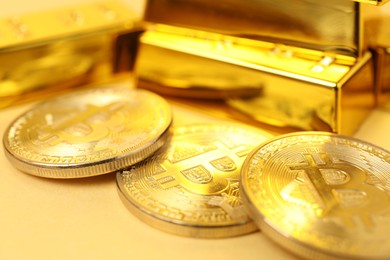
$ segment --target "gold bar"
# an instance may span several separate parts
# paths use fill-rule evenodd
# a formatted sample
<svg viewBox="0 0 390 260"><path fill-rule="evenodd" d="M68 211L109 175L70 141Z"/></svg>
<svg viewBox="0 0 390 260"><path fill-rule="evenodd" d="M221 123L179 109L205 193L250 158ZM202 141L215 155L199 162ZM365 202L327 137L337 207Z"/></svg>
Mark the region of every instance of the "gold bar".
<svg viewBox="0 0 390 260"><path fill-rule="evenodd" d="M381 6L388 2L390 0L355 0L353 1L364 3L370 4L378 6Z"/></svg>
<svg viewBox="0 0 390 260"><path fill-rule="evenodd" d="M366 30L369 48L372 50L374 56L375 64L375 88L377 96L377 101L378 105L383 106L389 106L390 96L390 29L390 18L379 14L373 18L366 21Z"/></svg>
<svg viewBox="0 0 390 260"><path fill-rule="evenodd" d="M226 98L223 111L230 116L240 114L239 119L245 118L282 128L289 127L304 130L322 130L346 134L353 133L374 106L373 75L373 62L369 51L358 59L348 55L344 55L281 44L235 37L219 34L156 24L153 31L148 31L140 38L141 42L136 64L136 72L139 77L139 85L148 87L150 81L155 82L155 91L163 90L170 84L183 81L183 72L188 82L188 86L197 85L210 85L209 81L216 78L211 75L223 73L227 76L239 78L248 78L253 84L262 85L262 92L253 97L244 99L232 98ZM204 82L200 84L198 75L210 75L203 78ZM202 106L195 103L191 101L194 106ZM210 105L205 111L212 110ZM190 81L196 78L196 84ZM220 80L224 81L224 77L220 76Z"/></svg>
<svg viewBox="0 0 390 260"><path fill-rule="evenodd" d="M107 80L113 77L116 71L112 64L119 63L114 55L115 48L114 43L116 38L125 32L139 31L135 14L121 3L112 1L80 5L0 19L0 108L25 101L30 100L72 87ZM138 38L134 38L132 44L136 44Z"/></svg>
<svg viewBox="0 0 390 260"><path fill-rule="evenodd" d="M206 0L148 0L144 18L147 22L164 24L219 33L243 38L254 39L296 46L357 57L362 55L365 47L362 38L362 25L360 4L350 0L328 0L324 1L290 0L280 0L276 1L264 0L227 0L218 2Z"/></svg>

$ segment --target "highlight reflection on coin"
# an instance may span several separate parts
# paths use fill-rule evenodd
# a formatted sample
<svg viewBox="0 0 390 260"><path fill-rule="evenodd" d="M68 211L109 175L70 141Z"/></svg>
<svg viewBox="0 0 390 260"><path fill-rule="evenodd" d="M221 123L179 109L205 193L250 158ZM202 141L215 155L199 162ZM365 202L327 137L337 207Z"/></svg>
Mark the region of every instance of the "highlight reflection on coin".
<svg viewBox="0 0 390 260"><path fill-rule="evenodd" d="M366 259L388 259L390 255L390 187L390 153L380 148L356 139L323 132L303 132L278 137L259 146L249 155L243 165L241 175L243 199L251 215L262 231L283 246L301 256L313 259L341 258Z"/></svg>
<svg viewBox="0 0 390 260"><path fill-rule="evenodd" d="M170 107L164 99L150 92L120 87L109 86L75 93L45 101L22 115L13 122L6 131L3 139L6 155L15 167L29 174L52 178L74 178L92 176L115 171L138 162L147 157L163 145L169 136L168 130L172 120Z"/></svg>
<svg viewBox="0 0 390 260"><path fill-rule="evenodd" d="M117 173L117 183L121 197L130 210L139 218L149 224L164 231L185 236L212 238L242 235L257 230L256 226L248 217L239 197L239 175L241 166L247 154L257 145L271 137L269 134L254 128L233 124L205 124L179 127L173 130L173 137L169 144L160 150L153 156L128 169Z"/></svg>

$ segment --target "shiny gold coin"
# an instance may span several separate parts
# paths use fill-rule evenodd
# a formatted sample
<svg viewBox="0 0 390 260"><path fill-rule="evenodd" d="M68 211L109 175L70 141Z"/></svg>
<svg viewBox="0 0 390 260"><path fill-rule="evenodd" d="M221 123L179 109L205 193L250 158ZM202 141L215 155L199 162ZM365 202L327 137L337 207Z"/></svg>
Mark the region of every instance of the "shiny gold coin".
<svg viewBox="0 0 390 260"><path fill-rule="evenodd" d="M242 195L249 212L262 231L282 246L301 256L312 259L390 259L390 153L380 148L356 139L323 132L303 132L281 136L264 143L252 151L244 163L241 174Z"/></svg>
<svg viewBox="0 0 390 260"><path fill-rule="evenodd" d="M173 130L173 137L169 144L160 150L152 157L128 169L117 173L117 184L121 197L130 210L143 221L163 231L185 236L209 238L227 237L240 235L252 232L257 230L256 225L249 219L239 196L239 176L241 166L247 154L257 145L271 137L268 133L252 128L241 125L223 123L219 124L196 125L179 127Z"/></svg>
<svg viewBox="0 0 390 260"><path fill-rule="evenodd" d="M168 129L172 120L170 105L162 98L148 91L131 89L124 87L109 86L74 93L49 100L40 104L15 120L5 132L3 140L6 155L15 167L26 173L43 177L54 178L77 178L98 175L118 170L143 160L164 145L169 135Z"/></svg>

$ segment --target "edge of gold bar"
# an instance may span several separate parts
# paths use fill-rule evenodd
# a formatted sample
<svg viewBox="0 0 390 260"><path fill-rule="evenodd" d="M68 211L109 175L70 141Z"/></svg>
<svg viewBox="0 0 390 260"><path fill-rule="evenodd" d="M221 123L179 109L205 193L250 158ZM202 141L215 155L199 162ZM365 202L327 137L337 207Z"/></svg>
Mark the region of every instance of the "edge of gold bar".
<svg viewBox="0 0 390 260"><path fill-rule="evenodd" d="M352 0L354 1L363 3L368 4L376 5L377 6L381 6L387 3L388 2L390 1L388 0Z"/></svg>
<svg viewBox="0 0 390 260"><path fill-rule="evenodd" d="M0 108L46 96L69 88L108 80L115 76L116 71L113 67L115 56L115 46L116 38L122 34L137 33L141 30L135 14L124 4L114 1L107 1L66 7L34 13L8 17L0 19ZM139 37L133 37L129 45L134 47L137 43Z"/></svg>
<svg viewBox="0 0 390 260"><path fill-rule="evenodd" d="M298 46L305 48L336 53L358 57L363 53L365 47L362 38L362 24L360 4L349 0L308 1L304 0L291 1L287 0L272 1L264 0L251 0L247 1L231 0L220 2L211 2L207 0L147 0L144 18L146 22L170 25L219 33L243 38L247 38Z"/></svg>
<svg viewBox="0 0 390 260"><path fill-rule="evenodd" d="M348 56L291 46L251 40L195 30L188 30L186 34L177 34L174 27L169 33L168 27L163 26L164 30L159 30L160 26L156 26L154 31L147 31L140 39L140 43L135 70L139 77L139 86L144 87L146 83L151 81L155 83L153 90L161 94L172 95L163 91L176 83L187 79L187 86L219 84L216 79L225 82L227 77L231 81L236 82L243 78L250 80L250 84L260 86L263 90L257 95L234 98L228 96L225 100L225 108L230 114L241 114L255 121L283 128L288 127L304 130L320 130L348 134L353 133L375 105L373 84L374 84L372 53L368 52L358 59ZM176 88L180 89L184 86L179 84ZM233 109L237 112L230 113Z"/></svg>
<svg viewBox="0 0 390 260"><path fill-rule="evenodd" d="M377 102L379 106L382 106L390 109L390 75L388 72L390 69L390 16L378 15L373 18L366 21L366 35L368 42L368 46L373 53L375 64L375 87L377 98Z"/></svg>

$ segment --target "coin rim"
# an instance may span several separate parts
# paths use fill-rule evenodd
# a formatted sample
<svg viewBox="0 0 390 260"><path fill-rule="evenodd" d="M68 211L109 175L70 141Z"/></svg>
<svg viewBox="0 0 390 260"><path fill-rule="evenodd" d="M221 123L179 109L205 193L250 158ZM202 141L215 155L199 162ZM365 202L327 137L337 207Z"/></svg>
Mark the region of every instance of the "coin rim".
<svg viewBox="0 0 390 260"><path fill-rule="evenodd" d="M163 146L171 136L170 128L173 123L173 114L170 104L162 97L150 91L144 90L126 88L116 85L84 90L74 92L58 97L52 98L48 100L41 102L17 117L7 128L3 136L3 140L4 154L14 167L25 173L41 177L59 179L69 179L89 177L114 172L134 164L146 158ZM19 157L10 151L9 138L8 138L10 130L18 120L27 114L37 109L42 105L52 102L58 99L71 97L77 95L86 95L93 92L112 91L112 90L144 92L161 100L167 110L167 120L165 124L165 128L161 128L161 133L158 134L143 146L138 146L118 156L104 159L100 161L76 164L64 164L60 165L50 164L45 164L35 161L31 161Z"/></svg>
<svg viewBox="0 0 390 260"><path fill-rule="evenodd" d="M333 251L323 249L301 241L280 229L280 228L269 219L262 214L260 209L257 209L253 201L253 197L247 189L249 189L246 184L246 176L245 172L248 172L248 168L252 159L253 155L257 153L263 147L275 141L293 136L312 135L335 137L351 140L373 148L385 153L390 154L388 150L377 146L368 142L353 137L329 132L317 131L301 131L277 136L265 142L253 149L251 153L246 158L241 169L240 180L241 195L243 203L247 210L249 215L257 225L262 232L278 245L292 253L298 256L310 259L388 259L389 256L354 255L341 252L337 253Z"/></svg>
<svg viewBox="0 0 390 260"><path fill-rule="evenodd" d="M163 218L155 213L143 207L128 195L124 184L121 180L122 171L116 173L116 181L118 193L121 199L130 212L134 214L137 218L153 227L172 234L190 237L201 238L224 238L245 235L258 231L258 227L251 218L243 223L238 223L227 225L214 226L200 225L196 225L189 223L182 222L178 223L170 218ZM272 138L272 134L261 129L243 124L231 122L223 122L223 124L232 127L248 128L258 132L268 138ZM184 128L208 126L221 127L221 124L215 123L203 123L189 124L177 126L175 128L172 132L179 131ZM240 199L241 197L241 184L240 186Z"/></svg>
<svg viewBox="0 0 390 260"><path fill-rule="evenodd" d="M155 216L153 213L139 205L134 204L129 198L126 193L118 182L118 177L121 173L117 171L117 190L120 198L127 209L140 220L154 228L171 234L196 238L206 238L210 239L215 238L225 238L239 236L253 233L258 231L258 226L252 221L248 221L242 224L238 224L221 226L216 226L192 225L184 223L176 223L167 219L163 219Z"/></svg>

